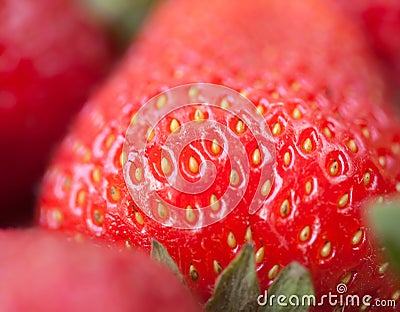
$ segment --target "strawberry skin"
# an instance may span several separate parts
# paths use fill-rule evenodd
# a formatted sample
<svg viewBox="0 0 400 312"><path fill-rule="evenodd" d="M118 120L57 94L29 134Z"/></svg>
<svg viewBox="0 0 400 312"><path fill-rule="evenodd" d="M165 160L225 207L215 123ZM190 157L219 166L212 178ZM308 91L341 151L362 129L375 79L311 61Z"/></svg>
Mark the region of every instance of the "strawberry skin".
<svg viewBox="0 0 400 312"><path fill-rule="evenodd" d="M121 252L83 241L67 241L64 236L46 231L34 229L24 231L6 230L0 231L0 247L2 251L0 258L0 274L4 277L0 283L0 290L1 310L13 312L34 311L111 311L121 312L136 311L198 311L189 293L174 276L154 262L145 254L129 251Z"/></svg>
<svg viewBox="0 0 400 312"><path fill-rule="evenodd" d="M45 0L19 1L3 0L0 5L0 148L2 152L0 158L0 170L2 178L0 185L0 194L3 201L0 222L0 226L15 224L32 219L34 188L44 170L53 146L65 131L72 116L78 111L93 87L104 75L110 67L113 54L109 40L99 24L82 11L73 1L63 0L49 1ZM14 207L12 210L5 207Z"/></svg>
<svg viewBox="0 0 400 312"><path fill-rule="evenodd" d="M266 290L284 265L296 260L311 270L317 294L322 295L335 290L339 283L346 283L349 293L384 298L398 297L397 288L363 218L363 199L395 192L399 189L400 133L395 119L387 109L388 100L379 69L362 38L361 32L333 8L321 1L254 1L249 5L242 2L214 1L206 6L197 1L177 1L165 2L149 21L117 71L103 88L89 101L61 146L45 177L38 207L39 222L42 226L70 233L79 233L148 250L154 237L164 245L183 273L191 289L204 301L210 296L215 280L248 240L253 241L256 251L257 272L262 288ZM194 82L207 82L229 87L246 96L263 116L272 134L276 158L276 165L271 189L265 183L265 199L261 208L254 214L249 214L249 203L258 178L256 145L246 129L254 125L240 125L228 112L224 115L215 109L198 106L181 108L155 125L146 147L146 155L153 169L138 173L139 179L152 176L162 199L183 208L204 207L211 203L211 195L218 197L228 184L234 184L246 174L239 170L232 176L228 160L218 148L212 148L212 136L203 142L194 142L176 159L162 160L160 147L177 127L202 115L231 128L245 148L250 165L248 185L249 191L231 213L220 221L204 227L183 229L165 226L149 217L133 200L124 181L123 168L125 164L123 148L127 128L140 107L151 98L168 88ZM197 181L203 159L213 162L219 174L207 192L191 196L172 189L165 177L177 165L188 181ZM188 221L196 221L191 209L186 215ZM168 216L168 211L161 207L160 217ZM230 148L229 141L222 149Z"/></svg>

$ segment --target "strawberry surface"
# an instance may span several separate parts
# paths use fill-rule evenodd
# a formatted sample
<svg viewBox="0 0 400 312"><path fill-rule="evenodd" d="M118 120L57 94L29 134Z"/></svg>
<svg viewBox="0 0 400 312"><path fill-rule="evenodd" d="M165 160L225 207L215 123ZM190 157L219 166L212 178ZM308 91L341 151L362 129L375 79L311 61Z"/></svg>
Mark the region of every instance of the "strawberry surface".
<svg viewBox="0 0 400 312"><path fill-rule="evenodd" d="M49 1L45 0L23 1L2 0L0 4L0 147L1 151L0 162L0 170L2 178L0 185L0 193L3 200L0 221L2 226L29 221L33 214L33 198L35 186L44 170L56 141L60 139L73 115L78 111L93 87L104 75L110 67L112 58L111 46L105 33L97 22L82 10L73 1L63 0Z"/></svg>
<svg viewBox="0 0 400 312"><path fill-rule="evenodd" d="M0 231L0 247L2 251L0 258L0 273L3 277L0 283L0 310L14 312L33 311L90 311L88 310L121 312L129 311L199 311L189 293L172 274L144 254L137 252L127 251L121 252L80 240L76 241L67 241L64 236L35 229L25 231L5 230Z"/></svg>
<svg viewBox="0 0 400 312"><path fill-rule="evenodd" d="M310 269L318 296L335 291L338 284L345 283L349 293L384 299L399 297L398 286L392 277L363 217L363 200L400 190L399 154L400 148L398 122L388 108L389 101L380 71L358 28L327 3L309 0L286 3L279 1L232 2L220 0L204 5L200 1L177 1L164 2L139 36L119 68L100 91L89 101L61 146L45 177L38 207L39 222L42 226L74 234L78 232L120 244L149 250L153 237L164 245L183 273L190 287L202 302L212 294L215 280L247 241L252 241L256 250L257 271L262 290L267 289L283 267L295 260ZM232 88L251 101L255 116L262 115L269 130L263 133L273 144L264 150L254 135L261 125L246 120L232 111L223 91L214 106L203 104L201 98L210 86L197 84L187 89L187 96L178 96L176 100L191 101L195 104L179 108L163 115L157 123L147 125L141 120L159 115L168 104L171 91L152 98L168 88L195 82L205 82ZM200 130L175 158L168 156L167 141L185 130L184 125L196 121ZM184 180L193 184L207 176L213 164L217 172L208 189L201 192L172 183L179 172ZM135 136L144 140L143 154L146 166L142 167L126 154L138 152L133 143ZM223 196L229 188L235 190L241 197L239 203L231 208ZM209 222L201 217L207 207L215 212L229 210ZM250 209L253 197L261 192L264 198L259 209ZM217 123L222 130L209 131L200 124L207 121ZM240 145L246 153L236 156L229 152ZM183 214L178 218L173 218L172 206L177 206ZM141 184L148 183L152 193L141 192ZM274 163L265 163L267 152L276 159ZM261 172L266 168L274 173L265 179ZM250 167L233 166L236 158ZM141 115L140 107L151 107ZM241 193L243 183L247 190Z"/></svg>

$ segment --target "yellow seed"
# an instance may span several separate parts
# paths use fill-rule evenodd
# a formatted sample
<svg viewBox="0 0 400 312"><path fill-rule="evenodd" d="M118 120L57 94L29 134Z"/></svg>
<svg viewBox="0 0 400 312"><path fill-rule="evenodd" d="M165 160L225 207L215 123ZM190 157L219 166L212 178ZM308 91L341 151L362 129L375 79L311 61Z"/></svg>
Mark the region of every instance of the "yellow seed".
<svg viewBox="0 0 400 312"><path fill-rule="evenodd" d="M320 252L320 255L324 258L328 257L330 255L331 251L331 241L330 243L329 241L325 243Z"/></svg>
<svg viewBox="0 0 400 312"><path fill-rule="evenodd" d="M92 174L91 176L94 183L96 183L100 182L101 178L101 172L100 168L97 167L93 169Z"/></svg>
<svg viewBox="0 0 400 312"><path fill-rule="evenodd" d="M313 146L312 142L310 138L307 138L303 143L303 150L307 153L311 152L313 148Z"/></svg>
<svg viewBox="0 0 400 312"><path fill-rule="evenodd" d="M400 192L400 182L397 182L395 187L397 192Z"/></svg>
<svg viewBox="0 0 400 312"><path fill-rule="evenodd" d="M284 163L287 167L289 165L291 160L291 156L289 152L285 152L284 157Z"/></svg>
<svg viewBox="0 0 400 312"><path fill-rule="evenodd" d="M279 93L275 91L271 94L271 95L273 99L279 99Z"/></svg>
<svg viewBox="0 0 400 312"><path fill-rule="evenodd" d="M378 274L383 275L385 273L389 266L389 263L387 262L383 263L378 269Z"/></svg>
<svg viewBox="0 0 400 312"><path fill-rule="evenodd" d="M280 123L278 122L276 123L272 126L272 133L275 137L276 136L280 135L282 130L281 127Z"/></svg>
<svg viewBox="0 0 400 312"><path fill-rule="evenodd" d="M134 175L137 182L141 182L143 178L143 172L141 167L137 167L135 170L135 171Z"/></svg>
<svg viewBox="0 0 400 312"><path fill-rule="evenodd" d="M348 141L347 145L349 148L353 153L357 152L357 146L354 140L352 139Z"/></svg>
<svg viewBox="0 0 400 312"><path fill-rule="evenodd" d="M400 299L400 290L396 290L398 291L395 291L391 297L393 300L398 301L396 300Z"/></svg>
<svg viewBox="0 0 400 312"><path fill-rule="evenodd" d="M353 236L351 241L352 245L356 245L360 243L362 239L363 235L363 230L361 229L359 229Z"/></svg>
<svg viewBox="0 0 400 312"><path fill-rule="evenodd" d="M146 133L146 138L149 143L154 137L154 131L152 127L149 127Z"/></svg>
<svg viewBox="0 0 400 312"><path fill-rule="evenodd" d="M307 241L310 237L311 229L310 231L310 226L308 225L304 227L301 231L299 235L299 239L304 242L305 241Z"/></svg>
<svg viewBox="0 0 400 312"><path fill-rule="evenodd" d="M275 264L269 271L268 273L268 277L269 279L273 279L278 275L279 269L279 265Z"/></svg>
<svg viewBox="0 0 400 312"><path fill-rule="evenodd" d="M265 181L261 188L261 195L265 197L268 196L271 190L271 182L272 181L268 180L266 181Z"/></svg>
<svg viewBox="0 0 400 312"><path fill-rule="evenodd" d="M235 248L237 243L236 240L236 239L233 233L229 231L227 239L227 243L230 248Z"/></svg>
<svg viewBox="0 0 400 312"><path fill-rule="evenodd" d="M248 226L246 230L245 237L245 241L249 242L252 241L252 231L250 226Z"/></svg>
<svg viewBox="0 0 400 312"><path fill-rule="evenodd" d="M51 215L52 221L53 221L55 226L58 227L60 226L63 220L63 214L60 209L56 209L58 208L54 209L53 208Z"/></svg>
<svg viewBox="0 0 400 312"><path fill-rule="evenodd" d="M288 199L285 199L281 205L280 210L280 214L282 217L286 217L289 214L290 210L290 204Z"/></svg>
<svg viewBox="0 0 400 312"><path fill-rule="evenodd" d="M133 114L131 118L131 125L133 125L137 124L139 120L138 118L138 114L137 112Z"/></svg>
<svg viewBox="0 0 400 312"><path fill-rule="evenodd" d="M184 71L180 69L176 69L174 72L174 77L180 79L184 76Z"/></svg>
<svg viewBox="0 0 400 312"><path fill-rule="evenodd" d="M128 240L125 240L125 248L128 249L132 249L133 248L133 244Z"/></svg>
<svg viewBox="0 0 400 312"><path fill-rule="evenodd" d="M199 278L199 274L194 265L192 264L191 263L189 270L189 274L192 281L197 281Z"/></svg>
<svg viewBox="0 0 400 312"><path fill-rule="evenodd" d="M386 165L386 158L383 156L379 156L378 159L379 164L383 167Z"/></svg>
<svg viewBox="0 0 400 312"><path fill-rule="evenodd" d="M189 98L193 99L197 97L198 97L199 93L199 89L195 86L193 86L189 89L188 94Z"/></svg>
<svg viewBox="0 0 400 312"><path fill-rule="evenodd" d="M295 91L299 91L301 88L301 84L299 82L295 81L291 84L291 88Z"/></svg>
<svg viewBox="0 0 400 312"><path fill-rule="evenodd" d="M353 273L349 272L347 273L342 277L341 282L341 283L348 284L350 282L352 275L352 274Z"/></svg>
<svg viewBox="0 0 400 312"><path fill-rule="evenodd" d="M245 123L244 125L243 121L239 120L236 125L235 129L238 134L242 134L245 130Z"/></svg>
<svg viewBox="0 0 400 312"><path fill-rule="evenodd" d="M118 189L118 188L113 185L110 188L110 193L111 199L115 202L117 202L120 198L120 193Z"/></svg>
<svg viewBox="0 0 400 312"><path fill-rule="evenodd" d="M263 245L262 247L261 247L256 251L255 258L256 263L259 264L263 261L265 253L265 249Z"/></svg>
<svg viewBox="0 0 400 312"><path fill-rule="evenodd" d="M192 207L189 204L186 208L186 219L191 223L193 223L196 219L196 214Z"/></svg>
<svg viewBox="0 0 400 312"><path fill-rule="evenodd" d="M105 142L105 146L107 150L108 149L111 147L114 142L116 138L114 134L110 134L107 138Z"/></svg>
<svg viewBox="0 0 400 312"><path fill-rule="evenodd" d="M199 172L199 164L195 157L191 156L189 159L189 169L192 173L196 173L195 174Z"/></svg>
<svg viewBox="0 0 400 312"><path fill-rule="evenodd" d="M144 224L144 220L142 215L139 211L135 211L134 216L135 214L135 219L138 224L142 225Z"/></svg>
<svg viewBox="0 0 400 312"><path fill-rule="evenodd" d="M211 209L215 212L219 210L220 208L220 204L216 195L214 194L213 193L210 197L210 205Z"/></svg>
<svg viewBox="0 0 400 312"><path fill-rule="evenodd" d="M263 106L261 104L257 106L256 109L256 113L260 115L263 115L265 111Z"/></svg>
<svg viewBox="0 0 400 312"><path fill-rule="evenodd" d="M302 114L300 110L296 107L296 109L295 107L292 113L292 117L297 120L298 118L299 120L302 116Z"/></svg>
<svg viewBox="0 0 400 312"><path fill-rule="evenodd" d="M158 203L157 208L158 215L159 215L161 219L166 219L168 215L168 213L167 209L162 203Z"/></svg>
<svg viewBox="0 0 400 312"><path fill-rule="evenodd" d="M83 190L79 190L78 194L77 192L77 197L76 201L78 206L83 206L85 202L86 196L86 192Z"/></svg>
<svg viewBox="0 0 400 312"><path fill-rule="evenodd" d="M91 158L92 155L90 150L86 150L84 153L82 160L83 158L83 162L88 162L92 159Z"/></svg>
<svg viewBox="0 0 400 312"><path fill-rule="evenodd" d="M220 152L221 148L217 141L218 140L213 139L215 140L212 141L211 150L213 154L218 154Z"/></svg>
<svg viewBox="0 0 400 312"><path fill-rule="evenodd" d="M362 133L366 139L369 139L370 138L370 134L369 130L365 127L362 129Z"/></svg>
<svg viewBox="0 0 400 312"><path fill-rule="evenodd" d="M201 122L202 121L204 120L204 114L200 109L196 109L194 116L194 120L197 121Z"/></svg>
<svg viewBox="0 0 400 312"><path fill-rule="evenodd" d="M364 185L366 186L370 183L371 177L370 173L368 171L364 173L363 178Z"/></svg>
<svg viewBox="0 0 400 312"><path fill-rule="evenodd" d="M327 127L326 126L323 130L324 135L328 138L331 138L332 136L331 130Z"/></svg>
<svg viewBox="0 0 400 312"><path fill-rule="evenodd" d="M312 190L312 183L311 181L307 181L305 185L305 191L308 196L311 192Z"/></svg>
<svg viewBox="0 0 400 312"><path fill-rule="evenodd" d="M261 154L259 149L257 147L252 154L252 163L257 166L258 165L260 164L261 160Z"/></svg>
<svg viewBox="0 0 400 312"><path fill-rule="evenodd" d="M127 160L127 156L125 152L121 152L119 159L119 163L122 168L125 164Z"/></svg>
<svg viewBox="0 0 400 312"><path fill-rule="evenodd" d="M349 194L347 193L345 193L345 194L341 196L338 202L339 209L340 208L341 208L345 207L348 203L349 198Z"/></svg>
<svg viewBox="0 0 400 312"><path fill-rule="evenodd" d="M393 143L391 147L392 151L392 152L394 155L398 155L400 152L400 144L396 142L397 143Z"/></svg>
<svg viewBox="0 0 400 312"><path fill-rule="evenodd" d="M164 94L163 94L159 96L156 101L156 108L159 109L164 108L166 106L167 102L167 96Z"/></svg>
<svg viewBox="0 0 400 312"><path fill-rule="evenodd" d="M96 209L93 212L93 219L95 224L99 226L101 226L102 225L104 221L104 217L102 212L100 210Z"/></svg>
<svg viewBox="0 0 400 312"><path fill-rule="evenodd" d="M328 173L332 176L336 176L338 172L339 167L339 163L335 160L334 161L333 160L329 166L328 171Z"/></svg>
<svg viewBox="0 0 400 312"><path fill-rule="evenodd" d="M249 93L247 90L242 90L241 92L240 90L240 95L241 95L246 98L248 97Z"/></svg>
<svg viewBox="0 0 400 312"><path fill-rule="evenodd" d="M161 169L164 174L164 175L168 175L170 174L172 170L170 162L164 157L163 157L161 161Z"/></svg>
<svg viewBox="0 0 400 312"><path fill-rule="evenodd" d="M239 184L240 180L238 172L234 169L233 168L230 174L230 184L234 186L237 186Z"/></svg>
<svg viewBox="0 0 400 312"><path fill-rule="evenodd" d="M179 131L180 127L180 125L178 121L174 118L174 120L173 118L170 124L170 127L169 128L171 133L173 133Z"/></svg>
<svg viewBox="0 0 400 312"><path fill-rule="evenodd" d="M222 271L222 267L220 263L218 261L214 260L213 261L213 270L216 275L219 275Z"/></svg>
<svg viewBox="0 0 400 312"><path fill-rule="evenodd" d="M222 99L220 104L221 108L226 109L227 109L231 106L230 105L229 101L225 98Z"/></svg>

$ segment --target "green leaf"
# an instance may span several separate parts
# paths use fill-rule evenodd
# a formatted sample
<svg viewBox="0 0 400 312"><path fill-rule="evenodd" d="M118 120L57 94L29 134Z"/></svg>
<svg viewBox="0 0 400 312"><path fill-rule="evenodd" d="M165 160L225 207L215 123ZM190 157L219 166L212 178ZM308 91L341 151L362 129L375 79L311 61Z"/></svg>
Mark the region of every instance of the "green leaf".
<svg viewBox="0 0 400 312"><path fill-rule="evenodd" d="M283 269L269 289L262 294L258 299L260 306L258 310L260 312L271 312L308 311L310 304L313 304L315 297L314 290L310 274L308 270L296 262L293 262Z"/></svg>
<svg viewBox="0 0 400 312"><path fill-rule="evenodd" d="M151 254L150 254L153 259L159 262L168 268L171 272L175 274L182 283L185 284L184 278L178 267L175 262L171 257L168 252L162 244L157 241L153 239L152 241Z"/></svg>
<svg viewBox="0 0 400 312"><path fill-rule="evenodd" d="M252 244L246 244L238 255L221 274L216 284L216 287L212 297L209 300L206 305L206 311L210 311L214 312L219 311L227 312L232 311L257 311L257 298L259 294L259 287L255 267L255 263L254 250Z"/></svg>
<svg viewBox="0 0 400 312"><path fill-rule="evenodd" d="M400 274L400 225L399 227L400 219L400 204L397 200L397 202L386 203L375 205L370 211L370 222L374 231L377 234L378 238L386 249L388 255L394 265L398 270Z"/></svg>

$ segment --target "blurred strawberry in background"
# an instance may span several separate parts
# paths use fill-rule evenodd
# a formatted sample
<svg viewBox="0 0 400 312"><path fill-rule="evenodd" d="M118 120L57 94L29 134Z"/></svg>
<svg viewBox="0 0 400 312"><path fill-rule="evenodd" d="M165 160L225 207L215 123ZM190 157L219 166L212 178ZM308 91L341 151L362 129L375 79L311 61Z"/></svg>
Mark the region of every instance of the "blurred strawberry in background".
<svg viewBox="0 0 400 312"><path fill-rule="evenodd" d="M113 53L109 39L104 31L96 21L78 6L76 2L68 0L1 0L0 5L0 175L0 195L2 199L0 207L0 226L17 224L29 220L32 214L31 205L34 195L34 188L47 162L51 149L66 129L71 117L81 106L96 84L102 79L111 67Z"/></svg>
<svg viewBox="0 0 400 312"><path fill-rule="evenodd" d="M335 2L345 11L349 14L349 18L360 24L364 30L367 38L382 63L383 67L387 70L389 78L389 82L393 85L398 96L398 102L400 105L400 38L399 34L400 30L400 1L396 0L357 0L353 1L339 0Z"/></svg>

